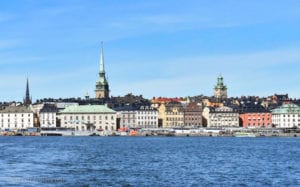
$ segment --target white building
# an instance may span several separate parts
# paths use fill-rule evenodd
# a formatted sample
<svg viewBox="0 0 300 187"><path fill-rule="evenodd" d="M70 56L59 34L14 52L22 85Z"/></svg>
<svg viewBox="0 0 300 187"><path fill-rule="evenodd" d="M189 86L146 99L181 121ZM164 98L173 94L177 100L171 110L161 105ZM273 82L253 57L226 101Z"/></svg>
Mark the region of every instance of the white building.
<svg viewBox="0 0 300 187"><path fill-rule="evenodd" d="M120 128L135 128L136 126L136 108L128 105L125 105L127 106L115 108L114 110L117 111L117 118L119 119L120 123Z"/></svg>
<svg viewBox="0 0 300 187"><path fill-rule="evenodd" d="M157 128L158 126L158 111L149 106L141 106L136 112L136 127L139 128Z"/></svg>
<svg viewBox="0 0 300 187"><path fill-rule="evenodd" d="M56 127L56 115L58 111L55 105L53 104L44 104L42 109L40 110L39 111L39 117L40 127Z"/></svg>
<svg viewBox="0 0 300 187"><path fill-rule="evenodd" d="M123 128L157 128L158 126L158 111L149 106L142 106L138 108L139 107L129 106L119 107L115 109L117 111L118 117L120 120L120 127Z"/></svg>
<svg viewBox="0 0 300 187"><path fill-rule="evenodd" d="M2 130L8 129L11 130L25 129L27 128L34 127L34 114L30 107L24 106L9 106L2 110L0 110L0 126Z"/></svg>
<svg viewBox="0 0 300 187"><path fill-rule="evenodd" d="M60 112L59 113L59 117L61 120L61 127L74 128L76 129L74 130L116 130L116 120L117 116L115 111L103 105L75 105L67 107L65 109Z"/></svg>
<svg viewBox="0 0 300 187"><path fill-rule="evenodd" d="M272 111L272 120L273 126L274 124L276 128L293 128L295 127L300 128L300 108L298 105L291 103L284 103L283 105L273 110Z"/></svg>
<svg viewBox="0 0 300 187"><path fill-rule="evenodd" d="M224 106L216 108L210 107L205 107L203 111L203 117L205 118L207 127L239 127L239 113L234 111L233 108L232 108Z"/></svg>

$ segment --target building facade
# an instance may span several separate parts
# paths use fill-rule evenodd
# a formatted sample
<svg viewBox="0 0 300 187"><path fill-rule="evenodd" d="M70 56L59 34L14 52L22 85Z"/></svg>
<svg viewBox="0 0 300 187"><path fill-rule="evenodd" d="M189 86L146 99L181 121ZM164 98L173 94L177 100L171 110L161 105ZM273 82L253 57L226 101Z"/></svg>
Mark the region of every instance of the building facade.
<svg viewBox="0 0 300 187"><path fill-rule="evenodd" d="M184 125L184 110L182 104L178 102L169 102L171 103L161 104L158 109L159 117L159 127L167 128L178 127L183 127Z"/></svg>
<svg viewBox="0 0 300 187"><path fill-rule="evenodd" d="M34 114L30 107L24 106L9 106L2 110L0 110L0 117L1 129L3 130L7 129L12 130L24 129L34 127Z"/></svg>
<svg viewBox="0 0 300 187"><path fill-rule="evenodd" d="M300 128L300 108L298 105L291 103L284 103L283 105L273 110L272 111L272 121L273 125L277 128Z"/></svg>
<svg viewBox="0 0 300 187"><path fill-rule="evenodd" d="M100 66L99 79L96 83L95 95L96 99L105 99L109 98L109 85L105 74L104 61L103 44L101 47L100 62Z"/></svg>
<svg viewBox="0 0 300 187"><path fill-rule="evenodd" d="M116 130L116 123L117 115L115 111L103 105L79 105L77 106L70 106L59 112L59 116L61 121L61 127L71 128L75 128L75 130L83 130L81 131L90 130Z"/></svg>
<svg viewBox="0 0 300 187"><path fill-rule="evenodd" d="M263 128L272 127L272 113L261 105L260 104L252 103L249 104L243 105L239 108L240 117L242 125L245 128Z"/></svg>
<svg viewBox="0 0 300 187"><path fill-rule="evenodd" d="M185 107L184 112L184 126L193 127L202 127L202 105L197 103L190 103Z"/></svg>
<svg viewBox="0 0 300 187"><path fill-rule="evenodd" d="M58 112L58 111L57 107L53 104L44 104L43 108L39 111L39 117L40 127L57 127L57 122L56 115Z"/></svg>
<svg viewBox="0 0 300 187"><path fill-rule="evenodd" d="M134 128L157 128L158 126L158 111L149 106L142 106L138 107L130 106L126 106L124 107L119 107L115 109L113 109L117 111L117 115L120 120L120 127L123 128L129 128L127 129Z"/></svg>
<svg viewBox="0 0 300 187"><path fill-rule="evenodd" d="M237 112L232 108L225 106L216 108L210 107L205 107L203 111L203 116L206 120L206 126L209 127L239 127L239 113Z"/></svg>
<svg viewBox="0 0 300 187"><path fill-rule="evenodd" d="M133 106L129 105L126 105L122 107L114 108L114 109L117 113L117 117L119 120L119 128L128 128L126 129L133 128L137 128L136 114L137 108Z"/></svg>
<svg viewBox="0 0 300 187"><path fill-rule="evenodd" d="M227 97L227 87L224 85L223 78L221 75L217 78L217 84L214 88L214 97L220 100L228 98Z"/></svg>
<svg viewBox="0 0 300 187"><path fill-rule="evenodd" d="M157 128L158 126L158 111L155 109L149 106L140 106L137 111L136 114L137 127L140 128Z"/></svg>

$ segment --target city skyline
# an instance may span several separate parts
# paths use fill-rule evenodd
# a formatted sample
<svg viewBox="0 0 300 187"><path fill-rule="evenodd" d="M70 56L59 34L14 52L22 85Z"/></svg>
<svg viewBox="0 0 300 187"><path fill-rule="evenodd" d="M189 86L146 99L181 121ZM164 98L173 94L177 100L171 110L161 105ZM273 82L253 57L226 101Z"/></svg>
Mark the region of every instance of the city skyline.
<svg viewBox="0 0 300 187"><path fill-rule="evenodd" d="M300 98L300 87L296 86L300 80L298 73L300 69L300 38L298 34L300 30L300 2L294 1L254 1L248 2L230 1L191 1L187 3L183 1L153 1L149 2L135 1L124 1L120 2L110 1L39 1L25 0L0 2L0 66L1 70L0 79L0 101L22 101L25 94L26 79L29 78L30 92L34 100L44 98L84 97L88 90L90 97L94 97L95 84L98 78L101 46L101 41L104 42L105 67L112 96L124 95L128 93L143 95L147 98L163 96L169 97L192 96L201 94L211 96L219 74L224 77L224 82L228 88L228 97L255 95L266 96L274 94L288 94L293 98Z"/></svg>

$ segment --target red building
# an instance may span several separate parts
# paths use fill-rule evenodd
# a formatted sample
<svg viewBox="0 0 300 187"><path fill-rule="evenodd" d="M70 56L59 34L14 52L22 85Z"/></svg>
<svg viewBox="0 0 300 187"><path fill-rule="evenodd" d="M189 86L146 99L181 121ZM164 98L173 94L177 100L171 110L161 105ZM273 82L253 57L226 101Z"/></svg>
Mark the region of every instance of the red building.
<svg viewBox="0 0 300 187"><path fill-rule="evenodd" d="M198 103L190 103L185 107L184 112L184 124L185 126L202 127L202 106L197 104Z"/></svg>
<svg viewBox="0 0 300 187"><path fill-rule="evenodd" d="M248 104L244 105L241 106L239 111L240 115L240 121L242 126L246 128L257 128L272 127L272 113L265 108L259 104L253 103L255 104L251 104L247 103Z"/></svg>

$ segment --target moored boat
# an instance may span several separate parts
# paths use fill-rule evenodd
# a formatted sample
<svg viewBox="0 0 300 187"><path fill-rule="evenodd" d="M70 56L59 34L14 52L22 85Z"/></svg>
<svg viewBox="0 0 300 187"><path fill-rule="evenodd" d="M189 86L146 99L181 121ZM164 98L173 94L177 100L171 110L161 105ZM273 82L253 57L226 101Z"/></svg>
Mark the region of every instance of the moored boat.
<svg viewBox="0 0 300 187"><path fill-rule="evenodd" d="M250 132L237 132L232 135L235 137L256 137L256 135L254 133Z"/></svg>

